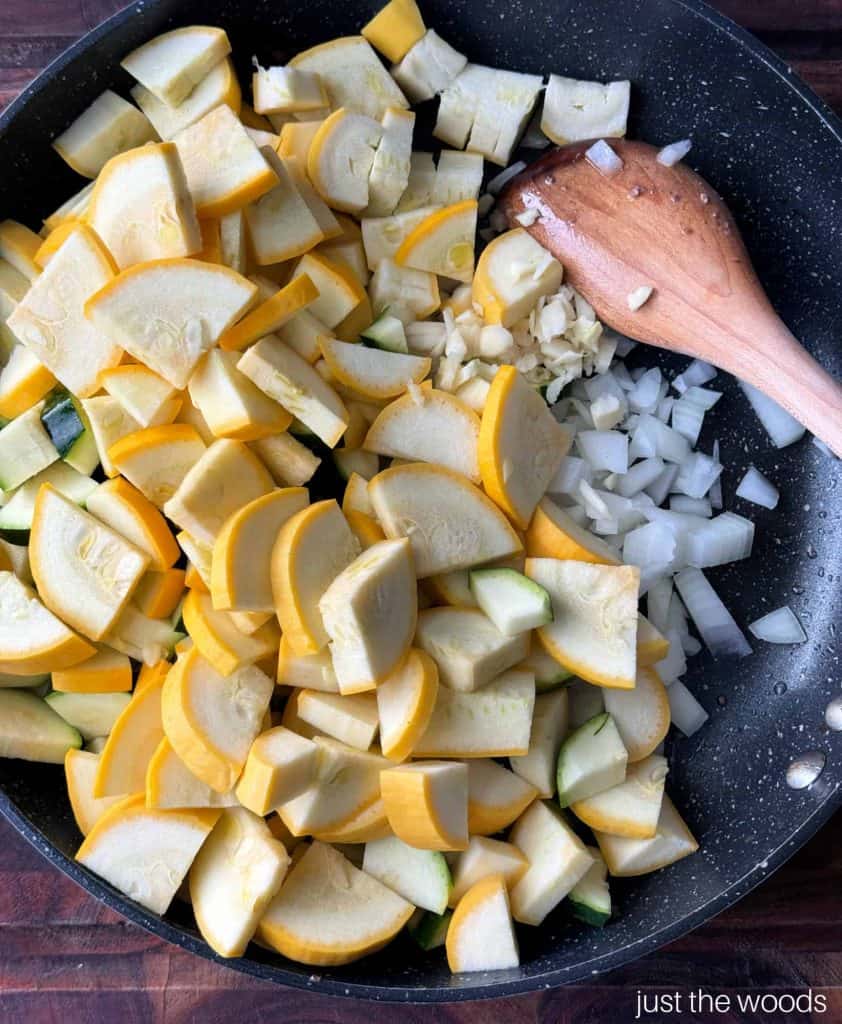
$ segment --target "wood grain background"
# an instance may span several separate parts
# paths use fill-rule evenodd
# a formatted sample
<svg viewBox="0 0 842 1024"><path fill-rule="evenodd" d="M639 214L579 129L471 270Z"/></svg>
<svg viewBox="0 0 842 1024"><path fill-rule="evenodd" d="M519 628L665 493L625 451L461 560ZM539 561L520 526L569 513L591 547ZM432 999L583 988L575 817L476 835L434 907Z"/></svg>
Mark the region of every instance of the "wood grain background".
<svg viewBox="0 0 842 1024"><path fill-rule="evenodd" d="M691 935L638 962L587 983L552 992L501 1001L431 1007L384 1006L322 997L261 983L191 955L154 938L108 911L45 861L0 819L0 1024L258 1024L299 1022L357 1024L479 1024L490 1020L504 1024L578 1024L633 1021L637 992L703 989L731 994L742 991L821 991L829 1001L825 1014L681 1015L680 1021L755 1021L760 1024L842 1023L842 817L838 816L777 874L738 905ZM842 0L716 0L713 5L758 35L794 66L837 111L842 114ZM0 0L0 109L45 65L88 29L121 7L121 0Z"/></svg>

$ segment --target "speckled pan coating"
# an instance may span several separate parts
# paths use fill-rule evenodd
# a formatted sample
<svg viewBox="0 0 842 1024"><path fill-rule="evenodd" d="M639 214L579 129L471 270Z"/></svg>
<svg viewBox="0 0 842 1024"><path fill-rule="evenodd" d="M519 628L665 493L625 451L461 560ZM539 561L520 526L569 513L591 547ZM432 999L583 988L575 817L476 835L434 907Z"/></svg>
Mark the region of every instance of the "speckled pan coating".
<svg viewBox="0 0 842 1024"><path fill-rule="evenodd" d="M822 824L840 804L842 736L824 726L824 707L840 692L842 487L840 466L806 440L779 454L771 446L732 381L717 380L725 392L701 441L708 450L716 431L724 447L726 504L759 524L752 562L709 574L741 626L783 603L791 604L811 638L801 647L772 647L753 640L756 655L737 663L714 663L706 654L694 659L687 683L712 715L709 724L691 740L673 741L668 787L702 844L701 853L655 876L612 886L620 913L604 931L590 930L557 911L540 929L521 929L521 969L451 978L441 954L421 955L405 938L355 966L315 972L252 947L247 958L227 963L257 976L322 992L391 1001L444 1001L502 996L581 979L640 956L711 917L767 876ZM473 60L529 72L556 72L587 78L630 78L634 84L630 133L658 145L692 135L691 164L710 180L732 206L771 298L786 321L830 370L842 376L842 263L840 259L842 124L772 55L731 24L692 0L560 0L534 4L520 0L423 0L427 21ZM117 65L121 55L162 29L195 21L222 24L231 37L244 81L252 53L273 64L328 36L355 32L380 3L166 0L131 6L89 35L54 63L0 119L0 216L18 216L34 225L80 185L47 143L106 86L125 93L129 81ZM105 902L152 932L202 955L212 957L179 904L161 922L68 860L78 843L60 769L0 760L0 809L46 856ZM782 489L780 508L773 514L733 499L734 488L750 461ZM827 766L814 786L795 793L784 782L789 761L813 749L826 752ZM677 368L684 361L646 352L643 361Z"/></svg>

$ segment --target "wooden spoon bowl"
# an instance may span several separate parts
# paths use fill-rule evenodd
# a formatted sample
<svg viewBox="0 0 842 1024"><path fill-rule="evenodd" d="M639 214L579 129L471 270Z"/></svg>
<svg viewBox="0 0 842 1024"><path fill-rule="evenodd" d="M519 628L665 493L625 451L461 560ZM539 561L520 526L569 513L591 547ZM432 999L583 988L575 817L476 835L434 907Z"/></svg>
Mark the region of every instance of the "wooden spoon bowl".
<svg viewBox="0 0 842 1024"><path fill-rule="evenodd" d="M593 142L582 142L551 151L510 183L498 203L512 227L520 226L519 216L534 209L538 217L525 228L563 263L566 280L584 295L604 323L633 339L700 358L751 383L770 396L842 457L842 387L809 355L776 314L757 277L733 217L720 196L699 176L683 163L669 167L657 161L657 148L641 142L611 139L610 145L623 164L614 175L600 170L584 155ZM636 310L629 298L640 288L652 288L651 296Z"/></svg>

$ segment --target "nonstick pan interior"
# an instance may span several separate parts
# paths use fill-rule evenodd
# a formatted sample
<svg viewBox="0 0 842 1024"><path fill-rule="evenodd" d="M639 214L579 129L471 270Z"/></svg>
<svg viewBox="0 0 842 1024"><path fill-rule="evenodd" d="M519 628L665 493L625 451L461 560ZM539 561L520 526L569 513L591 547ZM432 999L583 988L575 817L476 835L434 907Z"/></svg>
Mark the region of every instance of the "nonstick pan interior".
<svg viewBox="0 0 842 1024"><path fill-rule="evenodd" d="M587 929L557 910L540 929L521 928L521 969L451 978L440 952L424 955L403 939L380 954L344 968L313 971L251 946L248 957L228 964L267 979L333 994L388 1000L440 1001L497 996L562 984L634 959L706 920L758 883L818 829L840 804L842 737L824 727L824 707L840 690L839 642L842 509L841 464L805 440L781 452L774 450L734 382L723 375L714 384L726 392L701 436L704 449L718 436L722 449L726 506L755 519L758 533L751 561L711 572L710 578L742 626L772 609L790 603L810 637L801 647L777 647L754 641L755 655L738 662L715 662L705 653L692 660L687 684L711 714L710 722L690 740L672 739L669 790L702 844L699 854L652 876L611 885L618 914L604 930ZM828 369L842 377L842 273L840 237L842 135L838 120L765 48L694 0L557 0L533 5L525 0L422 0L426 21L474 61L523 71L599 79L630 78L634 86L630 135L657 144L693 137L689 163L711 181L734 210L762 280L782 317ZM55 62L0 119L0 217L14 216L37 227L41 218L82 185L49 148L49 141L107 86L125 93L130 82L117 64L126 51L165 28L196 22L221 24L231 36L242 82L248 82L251 55L279 64L307 45L357 31L379 3L282 0L154 0L132 6L93 32ZM79 844L59 768L0 760L0 805L16 826L64 871L125 916L171 941L211 958L185 907L176 903L164 921L147 913L68 860ZM750 462L778 483L783 497L775 513L734 501L734 488ZM784 779L790 761L812 751L826 756L824 772L809 789L794 792ZM687 361L638 349L638 361L676 369Z"/></svg>

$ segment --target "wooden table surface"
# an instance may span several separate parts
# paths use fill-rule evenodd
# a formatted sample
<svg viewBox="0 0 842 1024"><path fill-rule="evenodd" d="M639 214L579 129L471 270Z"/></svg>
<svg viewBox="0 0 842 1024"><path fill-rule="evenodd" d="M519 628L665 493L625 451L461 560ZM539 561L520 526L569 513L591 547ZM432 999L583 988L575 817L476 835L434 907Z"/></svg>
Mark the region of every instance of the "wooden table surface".
<svg viewBox="0 0 842 1024"><path fill-rule="evenodd" d="M686 991L700 987L717 992L822 990L828 998L828 1011L811 1018L833 1024L842 1020L842 815L832 822L768 882L707 925L649 957L587 983L553 992L501 1001L431 1007L382 1006L318 996L264 984L191 955L154 938L103 907L34 852L4 821L0 820L0 1024L188 1024L267 1024L271 1022L389 1022L500 1022L504 1024L633 1021L637 989ZM842 0L715 0L715 6L761 37L794 66L835 109L842 114ZM0 5L0 109L46 64L87 30L123 5L121 0L1 0ZM735 1012L715 1015L717 1021L807 1022L809 1014L740 1016ZM684 1013L681 1021L715 1019Z"/></svg>

